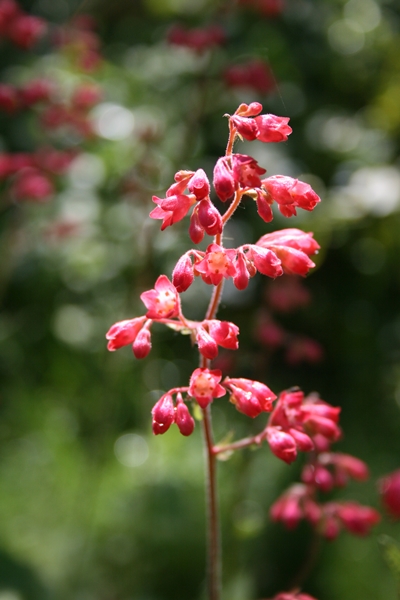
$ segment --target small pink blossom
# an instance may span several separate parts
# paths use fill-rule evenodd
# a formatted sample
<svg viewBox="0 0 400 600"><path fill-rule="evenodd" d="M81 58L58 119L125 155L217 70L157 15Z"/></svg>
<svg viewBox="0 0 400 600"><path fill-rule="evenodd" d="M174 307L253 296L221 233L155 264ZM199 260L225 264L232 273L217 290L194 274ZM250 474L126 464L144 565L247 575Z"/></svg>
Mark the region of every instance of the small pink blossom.
<svg viewBox="0 0 400 600"><path fill-rule="evenodd" d="M200 273L204 281L209 284L218 285L222 280L224 278L234 277L236 274L236 269L233 262L236 252L235 250L228 250L214 243L208 246L204 258L195 264L195 270Z"/></svg>
<svg viewBox="0 0 400 600"><path fill-rule="evenodd" d="M223 384L231 393L230 401L235 405L238 411L252 418L256 417L263 412L271 412L272 408L272 402L276 399L276 395L264 384L257 381L241 378L225 378Z"/></svg>
<svg viewBox="0 0 400 600"><path fill-rule="evenodd" d="M222 157L217 160L214 168L213 177L213 184L216 192L221 201L225 202L232 197L237 187L237 183L233 175L229 157Z"/></svg>
<svg viewBox="0 0 400 600"><path fill-rule="evenodd" d="M178 316L180 309L179 296L175 287L164 274L158 277L158 278L155 284L155 288L151 290L142 293L140 297L148 310L146 316L147 318L156 320L169 318Z"/></svg>
<svg viewBox="0 0 400 600"><path fill-rule="evenodd" d="M109 340L107 347L109 351L114 351L126 345L132 344L135 340L145 321L146 317L143 316L128 320L121 321L114 324L109 330L106 335L106 339Z"/></svg>
<svg viewBox="0 0 400 600"><path fill-rule="evenodd" d="M30 81L26 84L19 90L19 94L23 105L26 107L30 107L39 103L49 101L53 92L54 84L48 80L43 78L35 79Z"/></svg>
<svg viewBox="0 0 400 600"><path fill-rule="evenodd" d="M226 39L225 31L218 25L214 24L207 27L190 29L176 23L169 31L167 37L169 43L174 45L186 47L200 54L215 46L222 45Z"/></svg>
<svg viewBox="0 0 400 600"><path fill-rule="evenodd" d="M220 214L216 207L213 205L209 199L204 199L199 202L197 210L198 210L198 220L200 225L208 235L214 235L222 233L223 227L222 219Z"/></svg>
<svg viewBox="0 0 400 600"><path fill-rule="evenodd" d="M210 184L207 176L203 169L198 169L191 178L188 184L188 189L190 193L194 194L197 200L201 200L205 198L209 195L210 191Z"/></svg>
<svg viewBox="0 0 400 600"><path fill-rule="evenodd" d="M148 355L151 350L151 335L148 327L145 325L139 332L133 342L132 347L134 355L138 359L143 359Z"/></svg>
<svg viewBox="0 0 400 600"><path fill-rule="evenodd" d="M41 203L48 202L52 197L54 193L54 186L51 180L44 174L38 170L30 168L27 168L19 173L12 187L12 192L17 201L21 201L36 202Z"/></svg>
<svg viewBox="0 0 400 600"><path fill-rule="evenodd" d="M243 188L249 187L252 188L261 187L261 182L260 175L264 174L266 170L260 167L255 159L249 156L240 154L233 154L231 158L232 166L232 173L235 181Z"/></svg>
<svg viewBox="0 0 400 600"><path fill-rule="evenodd" d="M178 393L177 398L177 403L175 415L175 422L178 427L181 434L185 436L188 436L192 434L195 426L195 422L192 416L191 416L188 408L184 402L180 393Z"/></svg>
<svg viewBox="0 0 400 600"><path fill-rule="evenodd" d="M172 396L168 392L162 396L154 406L152 410L152 415L153 419L152 424L153 433L157 435L165 433L170 427L175 420L175 410Z"/></svg>
<svg viewBox="0 0 400 600"><path fill-rule="evenodd" d="M189 395L196 399L201 408L205 409L210 404L214 398L218 398L225 395L226 391L219 383L222 377L222 374L220 370L210 370L206 368L197 368L192 374L190 380Z"/></svg>
<svg viewBox="0 0 400 600"><path fill-rule="evenodd" d="M314 192L309 184L287 176L280 175L276 175L262 180L262 186L270 195L272 199L277 202L281 211L286 216L296 215L296 206L309 211L314 209L316 205L320 202L319 196ZM285 214L288 209L290 214Z"/></svg>
<svg viewBox="0 0 400 600"><path fill-rule="evenodd" d="M157 207L151 211L149 216L154 219L163 219L161 230L178 222L184 218L192 205L196 202L196 198L191 195L179 194L166 197L165 199L158 198L157 196L153 196L153 200L157 205Z"/></svg>
<svg viewBox="0 0 400 600"><path fill-rule="evenodd" d="M258 130L257 135L257 139L262 142L279 142L286 141L288 137L292 132L292 128L288 124L290 117L281 117L271 114L255 116L256 123Z"/></svg>
<svg viewBox="0 0 400 600"><path fill-rule="evenodd" d="M176 289L179 294L187 290L193 282L194 278L193 267L191 259L188 253L184 253L178 261L174 268L172 275L172 282Z"/></svg>
<svg viewBox="0 0 400 600"><path fill-rule="evenodd" d="M266 436L272 452L276 456L288 464L292 463L297 458L297 445L293 437L288 433L276 427L272 427L268 426L266 430Z"/></svg>
<svg viewBox="0 0 400 600"><path fill-rule="evenodd" d="M8 37L17 45L26 50L32 48L37 42L41 38L47 33L47 25L45 21L39 17L22 14L13 20L8 33Z"/></svg>

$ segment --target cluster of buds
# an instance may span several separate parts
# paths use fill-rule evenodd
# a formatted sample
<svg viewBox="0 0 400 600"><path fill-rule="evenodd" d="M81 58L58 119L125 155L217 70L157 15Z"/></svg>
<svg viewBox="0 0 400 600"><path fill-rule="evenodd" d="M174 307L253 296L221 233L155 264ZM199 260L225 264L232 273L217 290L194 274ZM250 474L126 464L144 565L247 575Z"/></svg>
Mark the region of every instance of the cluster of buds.
<svg viewBox="0 0 400 600"><path fill-rule="evenodd" d="M47 33L48 27L46 21L38 17L30 15L24 12L15 0L0 0L0 37L7 39L16 45L26 50L30 49Z"/></svg>
<svg viewBox="0 0 400 600"><path fill-rule="evenodd" d="M335 414L329 411L319 409L311 418L311 437L313 445L308 461L303 468L301 476L302 482L291 486L283 494L271 507L270 513L273 520L283 522L288 529L292 529L296 527L301 519L307 520L318 533L329 540L335 539L342 528L356 535L367 535L371 528L379 522L380 516L376 509L350 501L332 501L323 503L318 500L318 492L330 492L335 488L344 487L350 480L361 481L367 480L369 476L368 467L362 460L347 454L330 451L330 445L340 437L340 430L337 425ZM310 426L310 412L306 420ZM295 402L294 412L297 413L298 407ZM289 408L293 406L291 402Z"/></svg>
<svg viewBox="0 0 400 600"><path fill-rule="evenodd" d="M220 26L216 24L201 28L187 28L177 24L170 28L167 35L167 41L171 44L188 48L200 54L204 53L207 50L224 44L226 40L226 36L224 30Z"/></svg>

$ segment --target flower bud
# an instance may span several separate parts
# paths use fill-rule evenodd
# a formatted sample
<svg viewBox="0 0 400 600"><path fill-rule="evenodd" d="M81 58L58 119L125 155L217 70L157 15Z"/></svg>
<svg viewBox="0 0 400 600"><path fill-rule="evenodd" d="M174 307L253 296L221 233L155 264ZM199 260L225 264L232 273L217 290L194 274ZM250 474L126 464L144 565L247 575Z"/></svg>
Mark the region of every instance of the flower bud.
<svg viewBox="0 0 400 600"><path fill-rule="evenodd" d="M175 417L175 421L178 427L181 434L185 436L188 436L192 434L195 426L194 420L190 414L189 410L187 406L182 399L181 394L177 394L177 404Z"/></svg>
<svg viewBox="0 0 400 600"><path fill-rule="evenodd" d="M137 336L132 346L133 352L136 358L139 359L145 358L149 353L151 349L151 336L150 332L147 327L143 327Z"/></svg>
<svg viewBox="0 0 400 600"><path fill-rule="evenodd" d="M221 216L219 212L213 204L208 200L203 200L199 203L198 210L198 216L200 224L208 235L214 235L222 233L223 225Z"/></svg>
<svg viewBox="0 0 400 600"><path fill-rule="evenodd" d="M152 410L153 422L152 424L153 432L156 435L165 433L168 430L175 419L175 411L172 396L168 394L164 394L154 406Z"/></svg>
<svg viewBox="0 0 400 600"><path fill-rule="evenodd" d="M176 289L179 294L187 290L193 282L194 278L193 267L191 259L189 255L186 252L178 261L173 271L172 276L172 282Z"/></svg>

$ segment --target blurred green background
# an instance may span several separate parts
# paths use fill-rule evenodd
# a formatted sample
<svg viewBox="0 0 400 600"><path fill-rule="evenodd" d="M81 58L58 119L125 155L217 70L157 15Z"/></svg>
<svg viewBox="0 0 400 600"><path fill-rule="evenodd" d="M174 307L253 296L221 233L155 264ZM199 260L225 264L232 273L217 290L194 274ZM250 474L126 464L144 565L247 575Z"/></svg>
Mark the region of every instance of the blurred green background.
<svg viewBox="0 0 400 600"><path fill-rule="evenodd" d="M256 337L260 318L268 312L268 283L258 275L241 295L228 286L219 315L240 325L240 352L222 355L230 375L260 378L276 392L297 384L307 392L317 390L328 403L341 406L344 437L336 448L365 460L371 468L371 481L352 485L336 495L379 507L376 479L400 465L400 7L397 0L287 0L278 15L253 3L210 0L40 0L22 3L24 10L47 20L53 29L84 13L95 17L101 62L94 70L82 68L48 36L30 50L16 49L7 39L0 42L1 81L17 86L39 76L55 81L62 100L80 83L94 83L102 89L102 98L87 115L95 134L87 137L66 131L48 131L41 126L40 108L0 116L0 152L30 152L46 144L79 152L66 173L56 179L54 197L47 203L15 202L2 182L0 245L0 600L192 600L205 597L205 533L203 467L200 426L188 440L172 428L165 437L152 437L150 409L165 389L186 383L198 360L187 338L154 326L152 353L139 363L127 347L114 354L107 353L104 334L114 322L144 313L139 294L152 287L159 273L170 274L179 256L190 246L186 220L161 234L159 221L149 220L152 194L163 195L177 169L203 167L211 179L214 160L224 152L227 136L225 113L233 113L240 102L261 101L265 111L290 117L293 133L286 144L238 143L237 151L253 155L270 175L280 173L309 181L323 200L315 211L286 220L277 213L271 225L260 220L249 200L229 226L232 245L253 241L275 228L296 227L313 232L322 247L315 272L303 283L312 295L312 303L292 313L273 316L286 331L316 339L325 351L323 361L301 360L289 365L283 349L274 352ZM313 543L307 525L292 533L269 521L268 508L282 490L299 476L303 457L288 468L264 447L256 452L246 451L219 465L226 600L266 598L289 587ZM366 540L344 533L333 543L324 543L304 589L321 600L395 600L397 584L385 561L380 536L385 533L400 541L400 526L386 517ZM167 32L176 22L188 28L219 24L226 34L226 42L201 52L168 43ZM258 57L271 68L271 87L266 91L226 84L225 70ZM260 430L263 417L251 422L224 399L215 402L215 431L218 439L233 431L236 437ZM202 318L210 290L196 285L182 297L188 317Z"/></svg>

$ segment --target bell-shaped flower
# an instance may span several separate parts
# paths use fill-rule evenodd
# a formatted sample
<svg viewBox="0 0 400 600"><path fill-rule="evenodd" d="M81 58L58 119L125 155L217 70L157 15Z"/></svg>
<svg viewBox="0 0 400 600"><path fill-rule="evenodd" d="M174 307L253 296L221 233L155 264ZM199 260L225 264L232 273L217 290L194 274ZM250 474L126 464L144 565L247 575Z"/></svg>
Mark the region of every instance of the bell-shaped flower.
<svg viewBox="0 0 400 600"><path fill-rule="evenodd" d="M201 408L205 409L210 404L214 398L218 398L225 395L226 391L219 383L222 377L222 374L220 370L210 370L206 368L197 368L192 374L190 380L190 385L188 393L191 397L195 398Z"/></svg>
<svg viewBox="0 0 400 600"><path fill-rule="evenodd" d="M179 316L180 307L179 296L175 287L164 274L158 277L158 278L155 284L155 289L150 290L142 293L140 297L148 310L146 317L150 319L157 320Z"/></svg>
<svg viewBox="0 0 400 600"><path fill-rule="evenodd" d="M222 217L217 209L211 202L209 199L204 199L199 202L198 209L198 219L201 226L208 235L214 235L222 233L223 227Z"/></svg>
<svg viewBox="0 0 400 600"><path fill-rule="evenodd" d="M149 353L151 349L151 335L149 330L146 324L139 332L134 341L132 346L133 352L136 358L139 359L145 358Z"/></svg>
<svg viewBox="0 0 400 600"><path fill-rule="evenodd" d="M189 235L194 244L199 244L204 237L204 229L200 223L198 212L198 204L194 209L190 218Z"/></svg>
<svg viewBox="0 0 400 600"><path fill-rule="evenodd" d="M184 402L180 393L177 393L177 404L175 414L175 422L178 427L181 434L185 436L188 436L192 434L195 426L194 420L190 414L189 410L187 406Z"/></svg>
<svg viewBox="0 0 400 600"><path fill-rule="evenodd" d="M279 246L290 247L302 251L308 256L315 254L321 248L313 237L313 233L309 232L307 233L295 228L288 228L283 230L279 230L262 236L256 243L256 245L268 248L273 248Z"/></svg>
<svg viewBox="0 0 400 600"><path fill-rule="evenodd" d="M275 278L283 274L283 270L280 259L278 257L275 252L267 248L263 248L256 245L248 245L249 250L246 258L250 258L259 272L270 277Z"/></svg>
<svg viewBox="0 0 400 600"><path fill-rule="evenodd" d="M261 182L260 175L263 175L266 171L264 168L260 167L255 159L249 156L240 154L234 154L231 156L232 166L232 171L234 179L241 187L252 188L256 188L261 186Z"/></svg>
<svg viewBox="0 0 400 600"><path fill-rule="evenodd" d="M203 169L198 169L194 174L190 180L188 184L188 189L191 194L194 194L197 200L201 200L209 196L210 190L210 184L206 174Z"/></svg>
<svg viewBox="0 0 400 600"><path fill-rule="evenodd" d="M215 320L211 320L205 321L208 327L209 333L219 346L224 347L222 348L237 350L238 348L238 341L237 337L239 333L239 330L238 326L231 322Z"/></svg>
<svg viewBox="0 0 400 600"><path fill-rule="evenodd" d="M184 218L192 205L196 202L196 198L192 195L179 194L168 196L164 199L158 198L157 196L153 196L153 200L157 205L157 207L151 211L149 216L154 219L162 219L163 221L160 229L163 230Z"/></svg>
<svg viewBox="0 0 400 600"><path fill-rule="evenodd" d="M184 253L178 261L173 271L172 276L172 282L176 289L179 294L187 290L193 282L194 278L193 267L191 259L188 253Z"/></svg>
<svg viewBox="0 0 400 600"><path fill-rule="evenodd" d="M243 252L239 251L237 254L234 264L235 272L233 276L233 282L236 288L240 290L243 290L247 288L250 277L248 266L248 262Z"/></svg>
<svg viewBox="0 0 400 600"><path fill-rule="evenodd" d="M210 244L207 249L204 258L195 264L195 269L202 277L205 282L217 285L225 278L234 277L236 273L236 269L233 262L236 251L231 249L226 249L216 244Z"/></svg>
<svg viewBox="0 0 400 600"><path fill-rule="evenodd" d="M222 384L231 392L230 402L235 405L238 411L252 418L256 417L263 412L271 412L272 408L272 401L276 399L276 395L264 384L260 382L243 378L226 378Z"/></svg>
<svg viewBox="0 0 400 600"><path fill-rule="evenodd" d="M290 118L286 117L281 117L271 114L267 114L254 117L257 127L257 139L262 142L279 142L286 141L293 129L288 125Z"/></svg>
<svg viewBox="0 0 400 600"><path fill-rule="evenodd" d="M266 437L272 452L276 456L288 464L292 463L297 458L297 445L293 436L277 427L268 426L266 429Z"/></svg>
<svg viewBox="0 0 400 600"><path fill-rule="evenodd" d="M268 223L273 220L273 213L271 207L270 197L265 191L261 189L256 190L257 195L256 199L257 211L259 215L264 221Z"/></svg>
<svg viewBox="0 0 400 600"><path fill-rule="evenodd" d="M270 508L270 515L273 521L280 521L289 529L294 529L298 524L300 520L304 518L309 521L313 525L317 524L321 516L321 507L313 500L312 491L306 485L300 484L294 484L287 489Z"/></svg>
<svg viewBox="0 0 400 600"><path fill-rule="evenodd" d="M152 410L152 425L153 433L157 435L165 433L170 427L175 420L175 410L172 396L168 392L162 396L154 406Z"/></svg>
<svg viewBox="0 0 400 600"><path fill-rule="evenodd" d="M287 176L279 175L275 175L261 181L263 187L279 205L294 205L294 215L296 206L309 211L313 210L320 201L319 196L313 190L309 184Z"/></svg>
<svg viewBox="0 0 400 600"><path fill-rule="evenodd" d="M110 351L114 351L126 345L133 344L147 317L143 316L132 319L120 321L114 324L109 330L106 335L108 342L107 349Z"/></svg>
<svg viewBox="0 0 400 600"><path fill-rule="evenodd" d="M243 117L236 115L230 116L230 122L235 126L236 130L241 137L248 141L254 141L257 137L258 129L255 121L253 118Z"/></svg>
<svg viewBox="0 0 400 600"><path fill-rule="evenodd" d="M196 329L196 341L198 345L199 351L204 357L211 360L215 358L218 354L218 346L215 340L208 332L204 327L200 325Z"/></svg>
<svg viewBox="0 0 400 600"><path fill-rule="evenodd" d="M230 157L220 157L217 161L214 168L213 179L213 184L216 192L221 201L225 202L232 197L236 189L237 185L236 181L233 175L230 163Z"/></svg>

